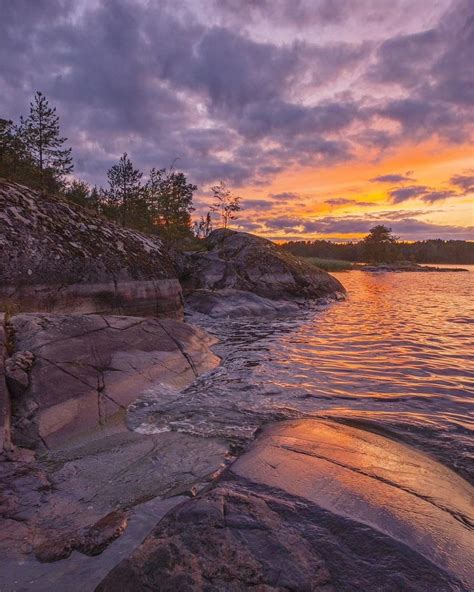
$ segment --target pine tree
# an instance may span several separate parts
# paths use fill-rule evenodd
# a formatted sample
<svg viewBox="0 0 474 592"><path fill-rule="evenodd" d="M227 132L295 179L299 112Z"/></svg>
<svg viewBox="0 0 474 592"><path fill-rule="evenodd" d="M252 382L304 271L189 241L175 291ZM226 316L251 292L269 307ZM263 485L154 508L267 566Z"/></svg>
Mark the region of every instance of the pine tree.
<svg viewBox="0 0 474 592"><path fill-rule="evenodd" d="M143 173L137 169L134 168L133 164L125 152L120 159L118 164L113 166L108 170L107 175L109 183L108 197L119 206L122 225L125 226L129 219L138 202L143 200L143 189L141 181Z"/></svg>
<svg viewBox="0 0 474 592"><path fill-rule="evenodd" d="M54 107L50 107L46 98L39 90L35 95L33 101L30 105L30 115L26 118L20 117L19 134L30 156L40 171L41 178L43 182L49 177L58 183L62 181L65 175L69 174L73 169L71 149L62 147L68 139L60 136L59 118Z"/></svg>

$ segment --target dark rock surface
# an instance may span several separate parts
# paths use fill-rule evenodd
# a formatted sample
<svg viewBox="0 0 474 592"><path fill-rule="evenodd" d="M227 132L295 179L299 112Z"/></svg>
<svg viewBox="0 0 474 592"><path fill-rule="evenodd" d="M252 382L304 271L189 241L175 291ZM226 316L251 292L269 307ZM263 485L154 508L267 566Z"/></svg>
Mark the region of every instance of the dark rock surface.
<svg viewBox="0 0 474 592"><path fill-rule="evenodd" d="M44 562L50 562L69 557L74 549L86 555L92 556L100 554L107 546L121 535L127 527L127 514L123 511L117 510L111 512L97 521L96 523L77 532L68 534L63 537L57 537L47 538L44 542L36 547L35 554L38 560Z"/></svg>
<svg viewBox="0 0 474 592"><path fill-rule="evenodd" d="M451 471L424 455L381 436L330 422L303 420L283 423L266 429L250 450L235 462L214 488L177 507L164 519L131 557L120 562L97 588L95 592L136 592L174 590L184 591L231 592L244 590L273 591L354 591L425 592L429 590L466 592L472 589L472 534L469 527L469 485Z"/></svg>
<svg viewBox="0 0 474 592"><path fill-rule="evenodd" d="M169 319L161 319L91 315L55 315L30 313L12 316L8 322L13 350L5 362L5 370L12 403L12 424L13 438L16 444L31 447L58 447L79 436L87 434L90 439L95 431L96 437L102 435L117 415L123 415L127 406L149 387L162 385L179 389L188 384L199 374L216 366L219 360L208 348L215 341L202 330L189 324Z"/></svg>
<svg viewBox="0 0 474 592"><path fill-rule="evenodd" d="M7 556L7 562L0 560L0 580L2 584L2 592L24 592L28 591L37 592L91 592L117 563L132 552L153 529L154 525L173 507L184 500L184 495L165 499L156 498L135 507L127 511L127 527L123 534L98 555L90 556L74 550L68 558L52 563L39 562L32 554L14 560L11 556ZM20 524L16 529L20 531Z"/></svg>
<svg viewBox="0 0 474 592"><path fill-rule="evenodd" d="M181 289L171 260L160 240L119 226L97 216L82 208L17 184L0 181L0 310L63 312L119 314L181 318L183 309Z"/></svg>
<svg viewBox="0 0 474 592"><path fill-rule="evenodd" d="M10 396L6 386L5 371L5 361L8 355L7 350L7 339L5 327L5 315L0 312L0 459L3 452L8 450L10 447L10 421L11 417L10 400Z"/></svg>
<svg viewBox="0 0 474 592"><path fill-rule="evenodd" d="M402 543L463 583L469 590L474 584L474 557L472 553L474 514L472 503L474 496L474 488L453 471L419 451L380 435L349 426L326 421L306 419L286 422L267 428L248 453L236 461L231 469L234 474L272 488L277 488L307 500L332 513L366 525Z"/></svg>
<svg viewBox="0 0 474 592"><path fill-rule="evenodd" d="M340 282L325 272L281 250L271 241L250 234L220 229L212 232L207 240L208 251L192 253L188 255L187 267L183 269L181 279L184 290L189 291L198 289L211 290L233 289L247 291L272 300L296 299L301 301L342 294L344 289Z"/></svg>

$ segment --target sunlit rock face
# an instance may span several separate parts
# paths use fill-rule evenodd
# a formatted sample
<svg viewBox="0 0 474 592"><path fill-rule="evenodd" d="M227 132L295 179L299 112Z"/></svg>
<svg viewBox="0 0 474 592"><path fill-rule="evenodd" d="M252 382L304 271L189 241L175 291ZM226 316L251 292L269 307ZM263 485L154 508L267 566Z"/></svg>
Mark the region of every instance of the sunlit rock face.
<svg viewBox="0 0 474 592"><path fill-rule="evenodd" d="M0 181L0 309L32 311L119 314L180 318L183 312L181 289L171 261L160 240L119 226L94 215L82 208L17 184Z"/></svg>
<svg viewBox="0 0 474 592"><path fill-rule="evenodd" d="M472 538L472 487L455 473L429 457L403 444L377 434L328 421L304 419L268 426L248 451L235 462L212 489L177 507L158 525L131 557L118 564L97 588L95 592L112 592L122 587L131 592L154 590L220 591L255 590L282 592L289 590L326 592L381 591L425 592L429 590L448 592L467 592L473 589Z"/></svg>
<svg viewBox="0 0 474 592"><path fill-rule="evenodd" d="M212 232L207 240L209 251L191 254L182 273L182 283L184 288L188 290L202 289L211 290L233 289L251 292L262 297L276 300L283 299L315 299L328 296L335 297L343 293L344 289L340 282L324 271L309 265L297 258L281 250L271 241L250 234L220 229Z"/></svg>
<svg viewBox="0 0 474 592"><path fill-rule="evenodd" d="M379 532L408 547L415 553L424 558L459 582L459 589L474 589L474 560L472 551L474 515L472 503L474 491L471 485L451 470L428 456L403 444L377 434L337 423L315 420L302 420L282 423L266 429L256 445L233 465L232 472L241 477L271 488L276 488L315 504L326 511Z"/></svg>
<svg viewBox="0 0 474 592"><path fill-rule="evenodd" d="M12 346L4 362L4 372L11 402L12 437L15 444L36 448L55 448L75 438L103 436L115 418L123 418L127 406L148 388L179 390L193 381L198 374L215 367L220 360L208 348L215 341L199 328L175 320L95 315L62 315L29 313L12 316L6 324Z"/></svg>

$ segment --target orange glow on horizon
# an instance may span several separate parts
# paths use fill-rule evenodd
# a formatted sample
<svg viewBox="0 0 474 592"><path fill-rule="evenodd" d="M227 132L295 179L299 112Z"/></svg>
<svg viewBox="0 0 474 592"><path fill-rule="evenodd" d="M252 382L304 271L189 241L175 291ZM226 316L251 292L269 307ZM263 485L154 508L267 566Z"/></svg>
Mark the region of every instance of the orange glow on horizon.
<svg viewBox="0 0 474 592"><path fill-rule="evenodd" d="M458 196L427 204L416 197L398 204L391 203L388 194L389 190L402 184L373 182L369 180L382 175L399 174L413 178L403 185L423 185L437 191L457 189L448 181L452 176L474 168L473 148L469 145L444 146L434 139L417 145L405 145L381 155L377 160L368 155L360 154L353 161L322 168L304 168L289 170L279 175L266 187L250 186L240 188L234 191L242 196L244 209L239 216L240 221L260 221L281 216L313 221L325 217L343 218L349 216L361 217L379 212L396 212L402 210L409 215L411 211L421 220L438 224L468 227L473 224L473 194L462 195L458 187ZM261 211L245 206L245 201L254 199L265 199L274 204L272 208ZM289 233L282 230L268 228L258 234L271 237L279 242L285 240ZM269 196L293 192L297 197L281 203ZM355 202L338 205L329 205L325 200L341 198ZM325 237L314 232L301 234L300 240ZM341 234L346 239L359 239L364 233Z"/></svg>

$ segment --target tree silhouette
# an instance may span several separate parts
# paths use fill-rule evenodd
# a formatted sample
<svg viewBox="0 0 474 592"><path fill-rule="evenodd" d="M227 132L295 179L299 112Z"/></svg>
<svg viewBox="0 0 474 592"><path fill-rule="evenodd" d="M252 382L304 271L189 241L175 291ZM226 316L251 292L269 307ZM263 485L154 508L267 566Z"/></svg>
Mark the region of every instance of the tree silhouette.
<svg viewBox="0 0 474 592"><path fill-rule="evenodd" d="M218 213L221 219L224 230L228 227L229 220L237 219L236 212L241 210L240 202L241 198L237 196L234 196L224 181L221 180L218 185L211 187L215 201L211 206L211 211Z"/></svg>
<svg viewBox="0 0 474 592"><path fill-rule="evenodd" d="M397 257L397 241L399 237L397 237L392 233L392 229L382 225L377 225L370 229L369 233L362 241L364 255L367 261L374 262L393 262Z"/></svg>
<svg viewBox="0 0 474 592"><path fill-rule="evenodd" d="M68 139L60 136L59 118L54 107L50 107L46 98L41 92L37 91L30 106L30 115L25 118L21 117L18 134L33 162L38 166L43 184L46 178L46 171L57 182L62 181L65 175L69 174L73 169L71 149L62 147Z"/></svg>
<svg viewBox="0 0 474 592"><path fill-rule="evenodd" d="M193 193L197 190L197 186L188 182L184 173L175 171L171 166L169 169L157 169L153 168L150 172L149 180L146 185L146 199L151 212L153 222L170 236L178 236L191 233L191 212L195 210L192 206Z"/></svg>
<svg viewBox="0 0 474 592"><path fill-rule="evenodd" d="M122 225L125 226L135 201L140 200L143 194L143 188L141 182L142 172L134 168L133 164L126 153L124 153L117 164L111 167L107 173L109 188L107 194L110 199L117 204L119 208Z"/></svg>

